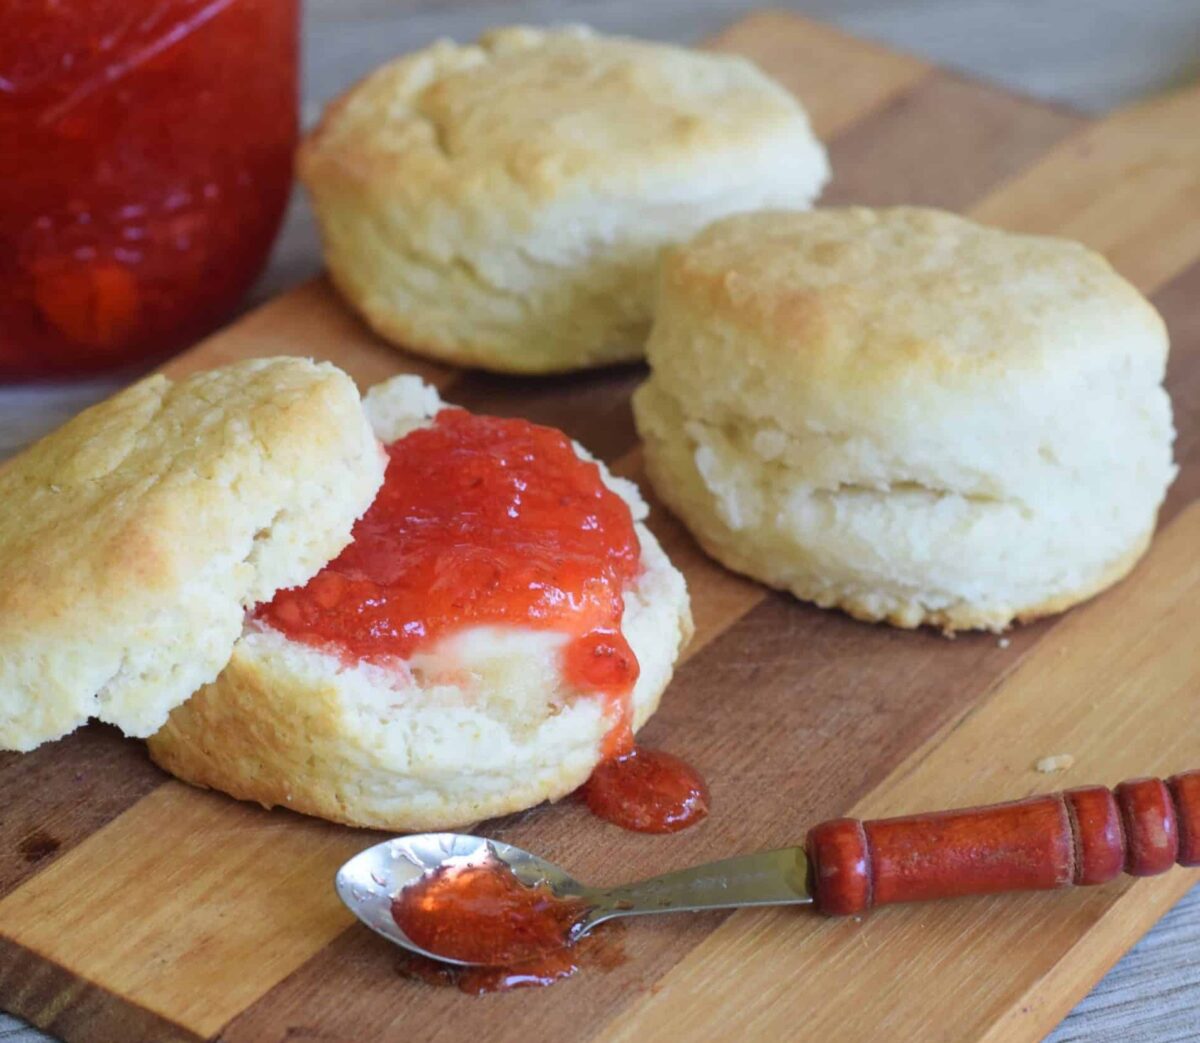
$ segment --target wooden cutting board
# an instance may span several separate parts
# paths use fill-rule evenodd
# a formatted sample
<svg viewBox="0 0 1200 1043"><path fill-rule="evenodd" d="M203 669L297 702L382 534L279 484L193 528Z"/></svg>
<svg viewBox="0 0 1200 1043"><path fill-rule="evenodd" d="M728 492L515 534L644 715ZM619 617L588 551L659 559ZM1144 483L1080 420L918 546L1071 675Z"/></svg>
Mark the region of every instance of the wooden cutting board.
<svg viewBox="0 0 1200 1043"><path fill-rule="evenodd" d="M698 764L711 780L715 811L704 827L672 837L636 836L599 823L571 801L484 825L485 832L559 859L586 881L615 882L725 855L800 841L807 823L842 812L873 815L1020 797L1041 790L1200 767L1200 506L1194 505L1200 471L1200 89L1164 96L1098 121L982 85L787 14L759 14L731 28L711 45L751 56L801 95L832 152L835 180L824 202L941 204L1009 228L1074 236L1101 250L1163 310L1174 336L1169 382L1178 416L1180 470L1151 553L1121 586L1063 617L1016 631L1007 638L905 633L812 609L728 573L706 560L674 521L657 508L651 523L691 586L699 632L645 738ZM29 755L0 754L0 1006L68 1040L477 1040L600 1039L1038 1040L1198 877L1193 871L1081 890L886 909L863 921L830 922L791 909L661 919L628 928L625 965L549 988L474 999L400 979L395 952L341 909L330 885L335 866L378 835L244 805L170 781L147 761L142 745L96 725ZM403 357L368 335L319 280L272 303L174 362L177 373L257 354L292 353L334 359L365 386L400 370L419 371L455 403L561 426L627 475L641 476L627 396L643 375L636 369L537 381L468 374ZM1052 777L1034 772L1039 757L1069 752L1075 767Z"/></svg>

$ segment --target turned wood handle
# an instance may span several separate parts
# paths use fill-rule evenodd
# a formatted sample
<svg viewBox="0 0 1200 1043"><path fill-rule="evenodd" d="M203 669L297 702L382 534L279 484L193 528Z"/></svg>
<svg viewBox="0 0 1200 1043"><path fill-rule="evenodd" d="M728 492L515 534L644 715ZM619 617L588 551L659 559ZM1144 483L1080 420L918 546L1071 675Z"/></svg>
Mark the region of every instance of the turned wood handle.
<svg viewBox="0 0 1200 1043"><path fill-rule="evenodd" d="M830 915L859 914L877 905L1007 891L1036 890L1105 883L1123 871L1137 877L1162 873L1173 865L1200 866L1200 770L1162 780L1149 778L1130 780L1111 790L1098 785L991 806L863 822L845 817L821 823L808 833L806 848L810 864L810 885L817 908Z"/></svg>

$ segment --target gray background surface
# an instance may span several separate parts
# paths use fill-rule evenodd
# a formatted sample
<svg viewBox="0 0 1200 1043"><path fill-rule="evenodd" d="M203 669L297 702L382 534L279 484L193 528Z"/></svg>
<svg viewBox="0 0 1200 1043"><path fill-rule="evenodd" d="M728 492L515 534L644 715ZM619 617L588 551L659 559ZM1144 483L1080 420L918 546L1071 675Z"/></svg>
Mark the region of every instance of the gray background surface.
<svg viewBox="0 0 1200 1043"><path fill-rule="evenodd" d="M1200 70L1200 0L790 0L766 5L791 9L1025 93L1097 112L1195 77ZM746 0L306 0L304 120L311 123L323 101L382 61L440 36L469 38L488 26L518 22L543 23L584 22L604 30L683 42L693 42L762 4ZM1200 888L1196 888L1126 956L1048 1039L1054 1043L1105 1041L1134 1043L1200 1040ZM65 385L0 390L0 459L115 388L111 380ZM318 271L319 255L307 209L298 198L293 204L270 267L252 295L257 302ZM32 1043L50 1038L0 1013L0 1042Z"/></svg>

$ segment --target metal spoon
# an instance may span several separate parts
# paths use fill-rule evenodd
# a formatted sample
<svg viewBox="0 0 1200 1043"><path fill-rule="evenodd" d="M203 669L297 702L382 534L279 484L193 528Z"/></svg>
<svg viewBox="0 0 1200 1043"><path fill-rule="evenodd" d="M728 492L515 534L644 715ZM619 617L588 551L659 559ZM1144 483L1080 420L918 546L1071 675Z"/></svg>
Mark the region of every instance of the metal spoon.
<svg viewBox="0 0 1200 1043"><path fill-rule="evenodd" d="M1172 865L1200 866L1200 770L1166 779L1140 778L1124 782L1112 791L1098 785L995 805L864 822L847 818L824 821L809 831L804 845L727 859L613 888L592 888L578 882L554 864L507 844L481 837L449 833L420 834L386 841L357 854L338 871L335 887L344 903L371 929L410 951L450 963L464 964L413 944L392 918L392 901L401 891L434 870L479 864L493 858L507 865L522 884L547 886L558 897L581 900L587 909L574 930L573 940L611 918L659 913L754 906L812 904L829 915L854 915L888 903L1014 891L1045 890L1106 883L1123 873L1147 877L1167 871Z"/></svg>
<svg viewBox="0 0 1200 1043"><path fill-rule="evenodd" d="M588 908L572 932L576 940L601 923L619 917L759 905L812 903L807 884L808 868L804 848L792 848L723 860L615 888L591 888L575 880L558 866L514 846L477 836L449 833L428 833L388 840L358 853L340 868L334 882L340 898L361 921L377 933L412 952L450 964L466 964L416 946L398 926L392 914L392 901L402 890L438 868L476 865L493 858L507 864L520 882L532 886L544 884L558 897L582 900Z"/></svg>

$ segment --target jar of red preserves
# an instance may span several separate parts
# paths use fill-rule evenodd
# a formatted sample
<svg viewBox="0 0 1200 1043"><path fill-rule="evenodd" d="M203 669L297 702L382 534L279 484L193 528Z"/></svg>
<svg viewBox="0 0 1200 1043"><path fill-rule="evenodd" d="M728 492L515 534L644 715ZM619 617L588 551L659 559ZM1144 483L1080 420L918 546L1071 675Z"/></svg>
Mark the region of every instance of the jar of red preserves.
<svg viewBox="0 0 1200 1043"><path fill-rule="evenodd" d="M298 0L6 0L0 7L0 381L94 372L165 356L226 319L263 267L289 195L297 130Z"/></svg>

